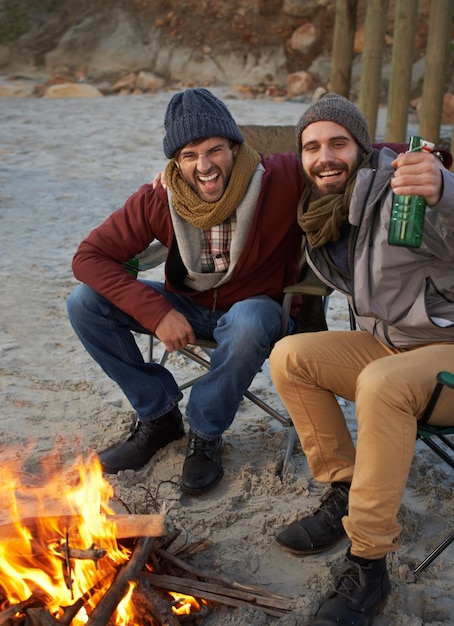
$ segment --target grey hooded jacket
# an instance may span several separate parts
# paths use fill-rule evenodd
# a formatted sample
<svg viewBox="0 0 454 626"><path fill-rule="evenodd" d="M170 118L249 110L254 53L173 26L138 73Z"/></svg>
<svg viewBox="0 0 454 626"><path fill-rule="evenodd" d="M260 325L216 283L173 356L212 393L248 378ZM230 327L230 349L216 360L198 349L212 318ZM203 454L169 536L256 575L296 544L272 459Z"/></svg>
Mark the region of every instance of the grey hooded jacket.
<svg viewBox="0 0 454 626"><path fill-rule="evenodd" d="M333 263L325 247L314 249L308 243L307 252L308 262L323 281L346 295L359 328L367 331L389 346L402 349L438 342L454 342L454 174L442 167L443 196L435 206L427 207L422 246L418 249L389 245L387 240L392 198L390 180L394 171L390 164L396 155L388 148L383 148L378 155L378 168L359 170L349 210L349 221L352 226L349 236L348 248L350 274L346 275Z"/></svg>

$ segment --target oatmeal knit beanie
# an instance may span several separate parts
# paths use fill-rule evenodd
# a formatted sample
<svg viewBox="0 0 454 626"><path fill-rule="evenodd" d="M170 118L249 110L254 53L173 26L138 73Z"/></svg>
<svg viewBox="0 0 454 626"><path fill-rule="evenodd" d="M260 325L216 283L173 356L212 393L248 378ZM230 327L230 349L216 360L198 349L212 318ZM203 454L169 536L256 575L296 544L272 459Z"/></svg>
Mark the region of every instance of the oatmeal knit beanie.
<svg viewBox="0 0 454 626"><path fill-rule="evenodd" d="M166 157L171 159L179 149L190 142L205 138L216 137L224 137L242 144L244 140L233 118L224 103L207 90L203 88L194 88L175 94L170 101L165 114L164 123L166 134L163 140L163 146Z"/></svg>
<svg viewBox="0 0 454 626"><path fill-rule="evenodd" d="M371 144L367 121L356 105L343 96L333 93L327 93L319 100L307 109L300 119L296 127L296 140L299 153L301 155L302 147L301 135L305 128L314 122L323 121L332 121L344 127L355 140L363 151L367 154L371 149Z"/></svg>

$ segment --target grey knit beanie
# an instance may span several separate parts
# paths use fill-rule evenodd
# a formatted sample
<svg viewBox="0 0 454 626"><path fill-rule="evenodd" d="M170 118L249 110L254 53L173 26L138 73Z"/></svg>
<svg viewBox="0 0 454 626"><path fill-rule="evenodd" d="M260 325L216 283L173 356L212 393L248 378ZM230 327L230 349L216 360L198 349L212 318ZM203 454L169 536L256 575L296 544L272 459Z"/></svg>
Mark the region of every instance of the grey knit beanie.
<svg viewBox="0 0 454 626"><path fill-rule="evenodd" d="M306 127L315 122L322 121L332 121L344 127L351 135L362 149L367 153L371 150L371 144L367 121L356 105L343 96L333 93L327 93L319 100L307 109L300 119L296 127L296 141L300 155L302 151L302 145L301 134Z"/></svg>
<svg viewBox="0 0 454 626"><path fill-rule="evenodd" d="M244 140L233 118L224 103L207 90L203 88L188 89L173 96L169 103L165 114L164 123L166 134L163 140L164 153L168 159L172 158L178 150L188 143L204 138L217 137L224 137L242 144Z"/></svg>

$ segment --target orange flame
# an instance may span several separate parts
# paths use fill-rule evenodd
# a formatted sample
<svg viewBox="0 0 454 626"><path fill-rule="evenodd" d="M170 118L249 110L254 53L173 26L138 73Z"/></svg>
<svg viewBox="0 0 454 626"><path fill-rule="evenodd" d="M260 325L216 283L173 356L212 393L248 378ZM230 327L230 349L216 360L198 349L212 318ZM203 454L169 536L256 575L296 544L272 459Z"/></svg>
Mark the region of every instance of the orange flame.
<svg viewBox="0 0 454 626"><path fill-rule="evenodd" d="M201 607L197 600L192 596L188 596L184 594L170 591L167 592L175 599L176 603L172 607L172 612L177 615L188 615L192 612L199 612Z"/></svg>
<svg viewBox="0 0 454 626"><path fill-rule="evenodd" d="M2 467L2 481L0 485L0 507L7 510L9 527L14 529L5 537L0 536L0 594L12 605L28 599L32 596L41 599L48 611L57 618L63 614L62 607L70 605L83 595L105 579L110 583L117 567L128 559L130 552L118 546L115 535L115 523L106 517L113 514L108 503L113 494L113 488L104 480L99 462L96 458L79 462L71 477L58 474L43 488L31 488L23 486L12 471ZM134 624L132 608L128 608L132 588L116 610L115 625ZM84 550L97 547L104 556L98 560L71 558L71 550ZM71 622L74 626L80 626L88 621L85 611L80 611ZM94 607L100 594L93 593L86 606ZM33 519L33 528L27 527L28 517ZM77 523L68 526L68 519Z"/></svg>

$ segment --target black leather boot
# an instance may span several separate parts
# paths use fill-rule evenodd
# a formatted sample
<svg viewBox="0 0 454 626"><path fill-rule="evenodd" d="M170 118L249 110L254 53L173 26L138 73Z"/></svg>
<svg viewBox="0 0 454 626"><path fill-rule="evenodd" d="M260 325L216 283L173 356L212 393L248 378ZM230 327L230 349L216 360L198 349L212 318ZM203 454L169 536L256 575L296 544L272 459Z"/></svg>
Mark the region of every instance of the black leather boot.
<svg viewBox="0 0 454 626"><path fill-rule="evenodd" d="M353 556L348 552L344 561L336 573L334 571L334 589L321 605L314 619L310 624L314 626L368 626L372 625L376 615L381 611L385 604L390 591L390 583L386 567L386 557L375 560L370 560Z"/></svg>
<svg viewBox="0 0 454 626"><path fill-rule="evenodd" d="M131 469L136 470L144 466L158 450L164 447L172 441L180 439L185 435L180 409L176 406L169 412L157 419L149 422L137 421L133 431L127 440L104 451L98 455L104 472L108 474L114 474L121 470Z"/></svg>
<svg viewBox="0 0 454 626"><path fill-rule="evenodd" d="M291 524L280 533L276 539L277 543L290 552L301 555L318 553L328 549L345 537L345 531L342 524L342 518L348 513L348 497L350 484L343 482L332 483L331 487L322 497L320 506L314 513Z"/></svg>
<svg viewBox="0 0 454 626"><path fill-rule="evenodd" d="M182 475L181 486L182 491L189 494L199 494L209 489L219 482L223 475L223 469L221 461L222 438L219 437L213 440L206 440L199 437L190 431L186 458L184 463Z"/></svg>

